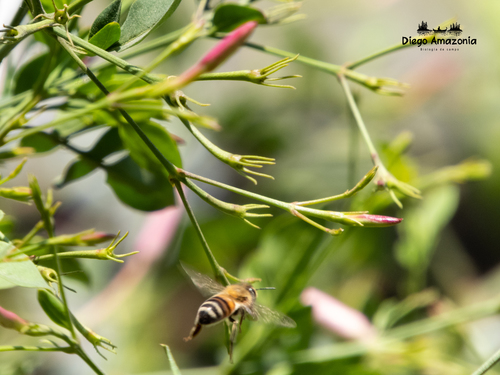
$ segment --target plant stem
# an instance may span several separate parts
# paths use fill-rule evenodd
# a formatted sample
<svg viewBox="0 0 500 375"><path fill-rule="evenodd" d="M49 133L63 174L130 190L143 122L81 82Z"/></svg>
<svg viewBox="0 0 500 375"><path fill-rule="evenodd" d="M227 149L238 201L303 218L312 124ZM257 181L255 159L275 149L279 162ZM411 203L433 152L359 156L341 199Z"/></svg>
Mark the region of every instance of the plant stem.
<svg viewBox="0 0 500 375"><path fill-rule="evenodd" d="M105 375L105 374L86 354L79 346L76 350L76 353L96 374L101 375Z"/></svg>
<svg viewBox="0 0 500 375"><path fill-rule="evenodd" d="M130 64L126 61L94 45L85 41L82 39L72 34L70 34L71 39L75 45L93 53L133 75L138 75L142 73L142 69L136 66ZM154 75L149 74L145 74L140 78L148 83L153 83L161 81L161 79ZM67 40L67 35L63 28L55 27L54 26L53 31L57 36Z"/></svg>
<svg viewBox="0 0 500 375"><path fill-rule="evenodd" d="M496 351L491 357L478 368L472 375L482 375L484 374L496 364L500 361L500 350Z"/></svg>
<svg viewBox="0 0 500 375"><path fill-rule="evenodd" d="M123 84L117 91L123 91L127 88L131 86L137 79L141 79L174 53L178 52L186 47L190 44L195 40L201 36L200 32L203 26L202 24L190 24L184 31L175 41L168 45L166 49L158 56L146 67L132 79Z"/></svg>
<svg viewBox="0 0 500 375"><path fill-rule="evenodd" d="M27 351L50 352L56 352L73 353L75 352L74 348L70 346L66 347L48 347L26 346L16 346L6 345L4 346L0 346L0 352L15 351Z"/></svg>
<svg viewBox="0 0 500 375"><path fill-rule="evenodd" d="M351 63L348 63L344 66L349 69L354 69L360 66L378 58L385 55L399 50L408 47L413 46L415 46L409 43L405 45L401 44L397 44L377 52L373 54L361 59Z"/></svg>
<svg viewBox="0 0 500 375"><path fill-rule="evenodd" d="M301 206L296 203L289 203L261 195L238 188L213 180L179 169L179 172L181 176L200 181L244 196L253 199L258 200L267 204L280 208L326 232L332 234L338 234L337 230L324 227L316 223L312 224L309 218L304 219L304 215L307 215L323 219L334 222L351 225L363 225L356 220L350 218L342 212L328 211L310 208ZM191 187L189 181L185 179L184 183L189 187Z"/></svg>
<svg viewBox="0 0 500 375"><path fill-rule="evenodd" d="M211 250L196 219L182 188L181 183L175 179L174 183L188 215L193 226L198 236L212 268L217 279L221 282L226 286L230 284L225 274L217 262Z"/></svg>
<svg viewBox="0 0 500 375"><path fill-rule="evenodd" d="M339 73L338 77L347 99L350 108L360 131L370 152L370 153L375 165L376 161L379 160L378 154L365 125L360 113L344 75L340 74Z"/></svg>
<svg viewBox="0 0 500 375"><path fill-rule="evenodd" d="M136 132L147 146L153 153L160 162L167 170L172 177L178 177L177 167L170 162L165 157L156 147L138 125L125 110L119 108L118 110L125 119ZM61 46L62 45L79 66L97 86L106 96L110 93L106 88L92 72L83 62L71 49L66 42L61 42Z"/></svg>

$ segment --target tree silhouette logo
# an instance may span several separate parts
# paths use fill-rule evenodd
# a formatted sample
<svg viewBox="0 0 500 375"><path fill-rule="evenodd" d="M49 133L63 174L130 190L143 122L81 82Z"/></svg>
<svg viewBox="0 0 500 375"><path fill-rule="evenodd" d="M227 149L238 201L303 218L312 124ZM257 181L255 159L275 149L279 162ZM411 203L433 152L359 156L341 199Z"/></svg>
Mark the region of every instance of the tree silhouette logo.
<svg viewBox="0 0 500 375"><path fill-rule="evenodd" d="M463 31L460 24L456 22L447 27L443 29L439 25L437 29L429 29L427 22L423 21L418 25L417 32L418 34L424 36L429 35L434 33L438 36L444 36L448 35L459 36L461 35Z"/></svg>

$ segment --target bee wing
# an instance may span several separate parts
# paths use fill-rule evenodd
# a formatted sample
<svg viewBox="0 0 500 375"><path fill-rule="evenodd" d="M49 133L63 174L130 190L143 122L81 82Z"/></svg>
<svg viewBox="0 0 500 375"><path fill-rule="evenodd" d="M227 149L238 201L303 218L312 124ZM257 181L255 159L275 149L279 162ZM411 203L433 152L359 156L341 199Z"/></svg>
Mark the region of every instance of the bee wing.
<svg viewBox="0 0 500 375"><path fill-rule="evenodd" d="M252 317L256 320L258 320L264 323L268 323L291 328L296 328L296 322L289 317L277 311L271 309L261 304L255 303L253 307L253 312Z"/></svg>
<svg viewBox="0 0 500 375"><path fill-rule="evenodd" d="M209 277L205 275L192 270L187 267L183 265L181 266L191 279L194 284L200 291L203 296L207 297L212 296L224 290L224 287Z"/></svg>

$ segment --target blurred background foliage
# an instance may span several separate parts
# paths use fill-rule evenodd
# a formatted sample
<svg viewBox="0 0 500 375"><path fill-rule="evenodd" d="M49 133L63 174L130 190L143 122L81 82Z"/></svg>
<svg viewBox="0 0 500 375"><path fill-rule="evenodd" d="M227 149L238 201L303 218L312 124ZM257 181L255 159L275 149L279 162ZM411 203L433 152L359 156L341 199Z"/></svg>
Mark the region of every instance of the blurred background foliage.
<svg viewBox="0 0 500 375"><path fill-rule="evenodd" d="M261 231L222 214L190 194L190 199L207 239L219 263L235 276L262 278L261 286L276 286L276 292L260 292L259 301L289 314L299 324L295 330L275 329L246 321L235 349L235 365L228 365L223 326L205 329L195 341L184 343L202 298L177 267L179 260L208 275L211 270L193 229L184 220L170 244L123 301L111 308L91 302L124 266L110 262L81 261L67 268L83 268L86 275L66 276L67 284L79 292L69 296L69 304L81 321L114 341L119 352L98 363L110 374L167 374L168 363L159 342L169 344L183 374L347 374L351 375L406 374L469 374L500 346L497 316L420 335L416 334L386 342L378 338L367 343L343 339L315 322L308 307L301 305L300 293L312 285L366 315L380 332L478 303L484 316L497 311L485 302L498 295L500 232L497 227L500 204L498 100L499 3L491 0L481 2L376 0L372 1L324 1L304 1L301 11L307 18L287 25L257 28L252 41L338 64L353 61L400 42L402 36L413 35L422 19L434 26L455 15L465 34L477 39L477 45L466 45L454 52L426 52L413 47L378 59L357 69L369 75L395 78L412 86L403 97L382 97L357 85L351 84L368 128L389 169L402 180L424 185L423 200L404 199L402 211L388 199L386 191L374 193L371 185L356 198L328 206L337 210L361 209L404 218L403 224L391 229L347 228L341 237L331 237L278 210L271 210L275 218L255 220ZM231 152L276 157L278 165L264 168L276 181L261 179L257 187L214 158L175 120L164 123L169 131L185 141L178 147L186 170L284 201L306 200L344 192L371 168L370 157L352 121L341 87L334 77L294 62L285 72L304 76L292 83L298 90L273 89L241 82L197 81L185 89L186 95L213 106L197 111L216 117L224 129L218 133L202 130L214 143ZM131 231L121 250L131 252L146 214L122 205L105 182L105 174L100 170L55 192L56 199L64 202L56 216L56 232L69 233L92 227L105 232ZM2 353L0 374L88 374L90 370L74 358L60 354ZM463 184L426 182L425 177L450 165L456 165L472 157L490 160L494 170L488 180ZM30 160L13 185L23 185L26 172L35 173L43 188L53 184L75 155L59 147ZM1 223L1 231L14 238L22 237L39 219L33 207L2 199L0 208L10 216ZM14 289L0 290L1 305L30 320L43 322L44 316L35 299L35 290ZM180 74L215 43L205 38L162 64L155 72L170 75ZM263 68L278 59L243 47L219 71ZM196 7L194 1L184 0L174 15L148 38L160 36L185 25ZM107 2L95 0L86 7L80 23L89 26ZM24 42L11 64L23 63L37 55L36 46ZM241 204L249 203L247 199L207 186L207 191L220 199ZM31 339L0 329L0 344L27 343ZM93 132L73 140L81 148L91 147L97 138ZM155 53L130 60L141 67L147 64ZM0 165L3 173L12 170L17 160ZM402 155L398 141L412 145Z"/></svg>

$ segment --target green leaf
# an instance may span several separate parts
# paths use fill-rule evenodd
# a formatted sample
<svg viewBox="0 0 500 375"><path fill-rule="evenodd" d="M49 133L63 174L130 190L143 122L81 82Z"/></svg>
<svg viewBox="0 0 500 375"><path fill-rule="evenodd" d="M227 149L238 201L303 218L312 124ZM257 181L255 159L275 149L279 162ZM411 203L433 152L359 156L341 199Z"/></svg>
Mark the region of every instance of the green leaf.
<svg viewBox="0 0 500 375"><path fill-rule="evenodd" d="M170 365L171 370L174 375L181 375L181 373L179 369L168 345L161 344L165 349Z"/></svg>
<svg viewBox="0 0 500 375"><path fill-rule="evenodd" d="M137 0L132 5L127 17L121 28L121 38L120 36L118 51L122 51L138 43L172 14L178 6L181 0Z"/></svg>
<svg viewBox="0 0 500 375"><path fill-rule="evenodd" d="M428 192L419 204L411 207L402 216L405 218L404 225L398 226L397 229L400 235L400 239L396 245L396 255L397 259L402 266L409 270L419 274L425 271L429 263L441 231L450 221L458 206L459 200L459 191L458 187L451 185L446 185L434 189Z"/></svg>
<svg viewBox="0 0 500 375"><path fill-rule="evenodd" d="M122 3L121 0L116 0L112 3L101 12L94 21L91 27L89 35L89 42L91 42L90 39L106 26L111 23L119 23L120 19L121 7Z"/></svg>
<svg viewBox="0 0 500 375"><path fill-rule="evenodd" d="M135 162L141 167L153 172L159 172L168 177L168 174L163 166L149 149L144 144L141 139L129 124L121 124L119 127L119 134L123 141L125 147L130 151L130 155ZM146 122L139 125L148 137L155 145L162 154L171 162L178 167L182 167L182 161L175 142L170 136L168 132L161 125L151 122Z"/></svg>
<svg viewBox="0 0 500 375"><path fill-rule="evenodd" d="M2 221L5 215L3 211L1 209L0 211L0 221Z"/></svg>
<svg viewBox="0 0 500 375"><path fill-rule="evenodd" d="M120 39L121 32L119 23L113 22L105 26L100 30L89 40L89 44L90 43L104 50L106 50L114 44Z"/></svg>
<svg viewBox="0 0 500 375"><path fill-rule="evenodd" d="M267 21L263 13L257 9L247 6L243 6L235 4L222 4L216 8L213 19L213 26L216 27L218 32L229 32L235 29L239 26L250 21L256 21L260 24L266 24Z"/></svg>
<svg viewBox="0 0 500 375"><path fill-rule="evenodd" d="M0 241L0 261L2 261L11 249L13 249L14 246L9 242Z"/></svg>
<svg viewBox="0 0 500 375"><path fill-rule="evenodd" d="M48 152L58 146L59 144L52 135L43 132L39 132L27 136L21 139L20 143L21 147L30 147L34 149L38 153Z"/></svg>
<svg viewBox="0 0 500 375"><path fill-rule="evenodd" d="M96 169L101 164L103 159L113 153L123 149L123 145L117 128L110 128L96 143L91 150L85 153L75 160L70 163L63 174L63 175L56 179L55 185L57 188L61 188L74 181L86 175Z"/></svg>
<svg viewBox="0 0 500 375"><path fill-rule="evenodd" d="M13 245L5 242L0 242L0 258L4 258L0 260L0 289L10 288L16 286L36 288L47 288L48 286L35 265L27 256L21 255L11 258L5 258L6 253L13 248Z"/></svg>
<svg viewBox="0 0 500 375"><path fill-rule="evenodd" d="M85 176L97 168L97 164L89 160L79 159L71 162L66 168L62 175L54 181L54 186L59 189L62 188L72 182L81 178Z"/></svg>
<svg viewBox="0 0 500 375"><path fill-rule="evenodd" d="M120 200L124 203L139 210L146 211L151 211L158 210L170 205L174 204L174 197L173 190L168 178L160 174L154 174L146 170L141 168L128 156L115 164L105 168L108 173L107 182L112 188Z"/></svg>
<svg viewBox="0 0 500 375"><path fill-rule="evenodd" d="M16 95L31 89L37 80L40 74L40 67L44 66L49 53L44 53L32 59L21 68L18 73L14 79L15 82L14 95Z"/></svg>

